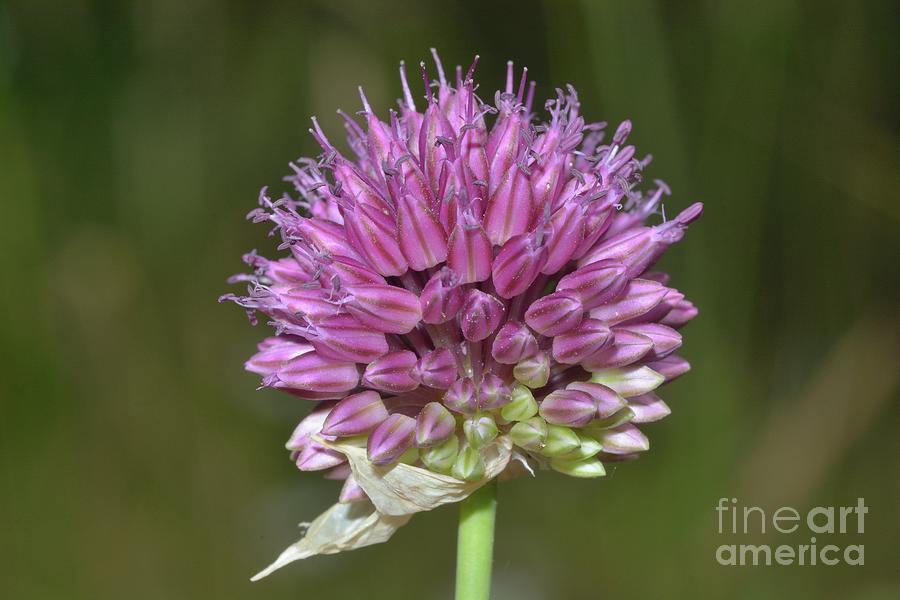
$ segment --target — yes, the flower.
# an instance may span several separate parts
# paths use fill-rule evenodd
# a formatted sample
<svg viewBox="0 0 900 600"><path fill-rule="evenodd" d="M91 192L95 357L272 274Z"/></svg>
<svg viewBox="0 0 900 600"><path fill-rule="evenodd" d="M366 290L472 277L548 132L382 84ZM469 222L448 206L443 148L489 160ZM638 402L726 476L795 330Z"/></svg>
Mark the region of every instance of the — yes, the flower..
<svg viewBox="0 0 900 600"><path fill-rule="evenodd" d="M689 370L688 362L673 353L682 345L680 330L698 311L653 265L702 212L702 204L693 204L672 219L656 219L669 188L659 180L645 192L638 189L650 157L639 158L627 141L632 125L626 120L610 136L604 123L585 123L575 91L570 85L544 104L550 118L538 122L533 105L535 86L524 69L517 83L509 62L505 87L488 104L477 95L472 66L465 72L458 66L452 83L434 52L438 81L432 83L421 63L426 98L417 105L401 63L402 100L382 121L361 91L363 123L341 111L353 159L336 150L315 118L310 132L323 151L317 159L301 159L291 165L294 193L272 201L264 190L250 219L273 224L286 257L268 260L253 252L244 257L252 272L231 279L249 283L247 296L226 295L251 314L263 313L275 330L246 364L266 385L317 403L286 443L298 468L345 481L339 502L364 501L375 487L360 479L360 459L382 474L397 464L445 476L447 481L480 482L499 473L486 459L500 445L517 459L529 469L543 466L578 478L603 476L605 462L629 459L650 447L638 425L663 418L670 410L653 390Z"/></svg>

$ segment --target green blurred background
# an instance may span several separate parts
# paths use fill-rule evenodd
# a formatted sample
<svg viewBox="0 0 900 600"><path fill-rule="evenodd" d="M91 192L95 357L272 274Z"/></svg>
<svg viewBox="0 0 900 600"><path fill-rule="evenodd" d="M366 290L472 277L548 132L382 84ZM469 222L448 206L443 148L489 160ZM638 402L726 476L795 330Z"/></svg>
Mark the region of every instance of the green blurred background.
<svg viewBox="0 0 900 600"><path fill-rule="evenodd" d="M253 247L272 254L264 229L243 220L263 184L279 188L289 160L319 151L306 133L309 115L318 114L334 139L341 130L334 108L358 109L357 83L385 110L399 94L397 62L421 60L436 45L447 64L468 63L478 51L481 90L497 88L507 58L528 66L544 97L566 81L576 85L589 120L632 118L639 150L656 156L647 176L663 178L674 188L670 213L700 198L707 212L664 263L703 313L686 331L685 353L695 370L665 391L674 415L649 427L653 451L599 481L577 481L546 473L502 487L494 584L496 599L592 598L898 598L900 364L900 115L900 23L895 2L443 2L379 3L347 0L276 2L26 0L0 3L0 266L2 273L0 392L0 597L12 599L450 598L452 585L456 511L453 507L418 516L387 545L300 562L255 585L247 579L297 537L296 525L332 503L338 484L296 471L281 446L308 404L255 387L259 381L240 367L265 329L249 327L240 309L215 303L229 274L242 270L239 254ZM808 543L808 536L718 536L714 508L720 496L766 507L854 504L862 496L870 508L865 534L818 538L866 545L865 567L723 567L714 562L715 547L725 542Z"/></svg>

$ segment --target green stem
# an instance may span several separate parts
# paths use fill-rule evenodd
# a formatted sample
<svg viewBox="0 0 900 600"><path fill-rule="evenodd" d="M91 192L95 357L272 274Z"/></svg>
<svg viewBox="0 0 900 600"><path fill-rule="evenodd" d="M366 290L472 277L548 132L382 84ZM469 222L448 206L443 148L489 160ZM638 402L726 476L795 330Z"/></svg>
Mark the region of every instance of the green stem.
<svg viewBox="0 0 900 600"><path fill-rule="evenodd" d="M490 596L495 517L496 511L496 480L492 480L477 490L461 503L458 533L456 585L456 600L489 600Z"/></svg>

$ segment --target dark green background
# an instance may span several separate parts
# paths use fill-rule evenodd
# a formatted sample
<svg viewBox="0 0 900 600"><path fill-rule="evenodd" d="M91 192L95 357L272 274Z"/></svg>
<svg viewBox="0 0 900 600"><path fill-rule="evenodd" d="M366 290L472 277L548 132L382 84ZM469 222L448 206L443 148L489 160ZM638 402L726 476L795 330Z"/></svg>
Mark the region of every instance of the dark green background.
<svg viewBox="0 0 900 600"><path fill-rule="evenodd" d="M384 112L400 92L395 69L400 58L415 64L437 45L446 63L467 63L479 52L482 90L495 89L507 58L528 65L544 97L566 81L577 85L588 120L632 118L639 150L656 156L647 176L664 178L674 190L669 212L703 199L707 212L665 260L677 286L701 307L701 317L687 328L684 354L695 368L665 393L674 415L648 428L653 450L598 481L575 481L548 473L502 486L494 592L497 599L581 598L898 598L899 423L900 157L898 6L890 2L442 2L276 2L24 0L0 5L0 271L2 275L0 389L0 597L15 599L115 599L450 598L456 511L451 507L415 517L389 544L297 564L256 585L246 579L298 536L294 526L332 503L338 485L295 470L281 446L308 404L255 388L258 380L240 367L265 329L249 327L241 310L214 302L248 248L272 253L264 228L243 221L263 184L278 186L290 159L319 151L305 132L312 113L339 139L336 107L357 110L357 83ZM714 560L715 547L752 538L717 535L714 506L721 496L767 507L853 504L862 496L870 507L864 535L819 536L819 543L866 544L865 567L721 567ZM753 537L763 543L808 543L808 535Z"/></svg>

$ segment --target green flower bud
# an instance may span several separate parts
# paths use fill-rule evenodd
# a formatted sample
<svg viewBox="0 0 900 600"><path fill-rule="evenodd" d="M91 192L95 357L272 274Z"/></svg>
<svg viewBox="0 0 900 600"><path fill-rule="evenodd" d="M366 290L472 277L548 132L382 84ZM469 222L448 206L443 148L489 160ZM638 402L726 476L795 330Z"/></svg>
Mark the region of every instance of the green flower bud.
<svg viewBox="0 0 900 600"><path fill-rule="evenodd" d="M576 433L571 429L567 427L555 425L548 425L548 436L544 447L541 452L546 456L551 457L557 457L566 455L578 449L581 445L581 441Z"/></svg>
<svg viewBox="0 0 900 600"><path fill-rule="evenodd" d="M617 427L623 424L630 422L634 415L633 411L629 407L621 409L609 417L593 421L583 428L590 434L599 436L605 430Z"/></svg>
<svg viewBox="0 0 900 600"><path fill-rule="evenodd" d="M407 464L412 464L417 462L420 458L418 449L414 447L410 447L396 460L400 463Z"/></svg>
<svg viewBox="0 0 900 600"><path fill-rule="evenodd" d="M572 460L560 458L553 458L550 462L551 468L566 475L575 477L588 478L602 477L606 474L604 466L599 459L592 458L585 460Z"/></svg>
<svg viewBox="0 0 900 600"><path fill-rule="evenodd" d="M524 449L537 452L542 450L547 440L548 434L548 424L541 418L536 416L527 420L515 424L509 431L509 436L514 444Z"/></svg>
<svg viewBox="0 0 900 600"><path fill-rule="evenodd" d="M516 384L513 388L511 402L502 407L501 412L502 418L508 421L524 421L536 415L538 411L538 405L530 389L524 385Z"/></svg>
<svg viewBox="0 0 900 600"><path fill-rule="evenodd" d="M576 432L581 443L577 449L563 457L567 461L581 461L592 457L599 453L603 448L602 444L596 439L580 432Z"/></svg>
<svg viewBox="0 0 900 600"><path fill-rule="evenodd" d="M449 438L444 442L436 446L426 449L421 450L420 458L427 468L433 471L441 473L448 473L452 468L457 458L459 447L459 439L454 435Z"/></svg>
<svg viewBox="0 0 900 600"><path fill-rule="evenodd" d="M479 451L471 446L466 445L459 454L452 468L451 474L458 479L470 480L477 480L482 478L485 473L485 466L481 455Z"/></svg>
<svg viewBox="0 0 900 600"><path fill-rule="evenodd" d="M665 377L646 366L631 366L622 368L612 368L594 372L590 381L602 384L612 389L624 398L627 398L644 394L653 390L665 381Z"/></svg>
<svg viewBox="0 0 900 600"><path fill-rule="evenodd" d="M494 439L498 434L498 429L494 420L489 414L483 413L472 416L465 420L463 424L464 433L470 445L475 448L480 448Z"/></svg>
<svg viewBox="0 0 900 600"><path fill-rule="evenodd" d="M540 388L547 384L549 379L550 365L550 357L547 352L541 351L532 356L524 359L515 365L513 372L515 379L519 382L533 389Z"/></svg>

